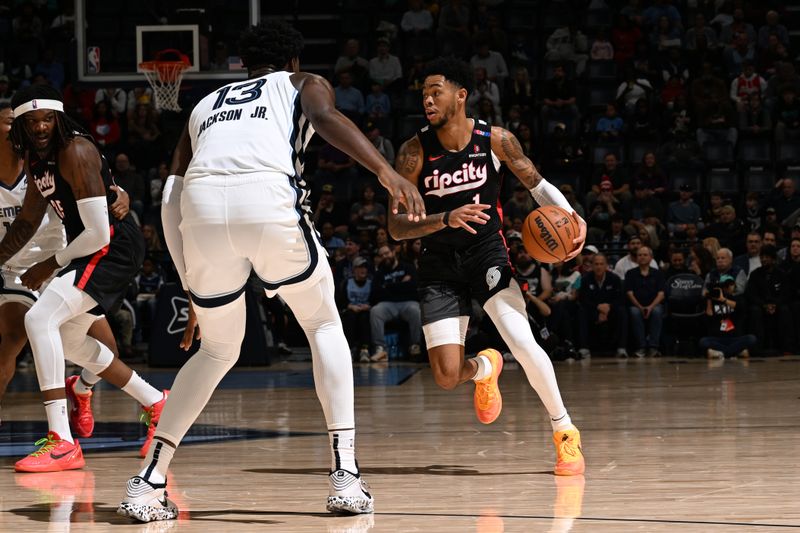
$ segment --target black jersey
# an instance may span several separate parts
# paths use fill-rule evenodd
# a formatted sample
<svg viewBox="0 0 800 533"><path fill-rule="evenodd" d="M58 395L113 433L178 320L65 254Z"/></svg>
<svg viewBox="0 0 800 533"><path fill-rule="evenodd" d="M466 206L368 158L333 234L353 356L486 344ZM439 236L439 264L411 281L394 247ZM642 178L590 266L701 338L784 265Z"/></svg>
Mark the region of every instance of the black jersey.
<svg viewBox="0 0 800 533"><path fill-rule="evenodd" d="M502 221L497 207L501 182L499 171L500 162L491 151L491 126L482 120L475 120L471 139L465 148L458 152L451 152L443 148L433 128L426 126L417 133L423 152L423 164L418 181L418 188L424 200L427 213L441 213L453 210L470 203L483 203L493 206L485 212L491 217L485 225L474 224L477 235L472 234L461 228L445 228L422 238L424 247L443 246L459 249L469 246L490 234L500 233L502 226Z"/></svg>
<svg viewBox="0 0 800 533"><path fill-rule="evenodd" d="M34 182L44 198L48 201L64 224L68 242L72 241L85 229L78 210L77 202L70 185L61 175L56 154L44 159L40 158L35 151L29 151L29 169ZM114 182L108 163L105 158L98 152L101 162L101 174L107 193L107 199L109 207L116 199L116 193L109 188ZM114 225L115 220L109 211L109 225Z"/></svg>

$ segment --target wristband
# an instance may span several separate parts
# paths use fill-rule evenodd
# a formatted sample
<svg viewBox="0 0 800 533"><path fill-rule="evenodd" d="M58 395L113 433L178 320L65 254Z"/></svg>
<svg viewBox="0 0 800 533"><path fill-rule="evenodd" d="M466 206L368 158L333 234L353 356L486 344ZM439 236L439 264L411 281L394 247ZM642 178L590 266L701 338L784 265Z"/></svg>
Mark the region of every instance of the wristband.
<svg viewBox="0 0 800 533"><path fill-rule="evenodd" d="M449 227L449 219L451 211L446 211L443 215L442 221L445 226L445 227Z"/></svg>

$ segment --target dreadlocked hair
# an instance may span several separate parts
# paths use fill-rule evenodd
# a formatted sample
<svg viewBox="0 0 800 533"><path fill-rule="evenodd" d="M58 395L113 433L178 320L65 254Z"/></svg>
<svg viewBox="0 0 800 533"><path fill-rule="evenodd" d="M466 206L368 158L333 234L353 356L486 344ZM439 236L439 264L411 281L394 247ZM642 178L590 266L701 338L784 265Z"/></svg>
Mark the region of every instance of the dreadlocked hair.
<svg viewBox="0 0 800 533"><path fill-rule="evenodd" d="M472 92L474 84L474 75L472 67L467 63L452 56L448 57L440 57L428 63L424 70L424 77L439 75L443 76L445 79L458 87L466 89L468 94Z"/></svg>
<svg viewBox="0 0 800 533"><path fill-rule="evenodd" d="M243 31L238 43L239 54L245 67L251 70L259 67L270 66L276 70L283 69L289 62L293 58L299 57L304 45L302 34L283 20L266 20Z"/></svg>
<svg viewBox="0 0 800 533"><path fill-rule="evenodd" d="M55 151L59 150L69 144L75 136L88 135L78 123L63 112L52 110L55 114L55 127L53 135L52 144ZM19 106L35 99L42 100L46 99L64 101L60 91L48 85L31 85L31 86L18 90L11 99L11 107L15 109ZM10 131L10 139L15 151L22 155L28 150L32 149L32 143L21 116L15 116Z"/></svg>

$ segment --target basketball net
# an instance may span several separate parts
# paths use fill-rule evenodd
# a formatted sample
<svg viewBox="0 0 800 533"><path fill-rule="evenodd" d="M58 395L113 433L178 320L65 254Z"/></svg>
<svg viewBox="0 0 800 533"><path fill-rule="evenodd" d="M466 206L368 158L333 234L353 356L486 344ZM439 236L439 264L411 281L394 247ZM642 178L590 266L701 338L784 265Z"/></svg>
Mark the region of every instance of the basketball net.
<svg viewBox="0 0 800 533"><path fill-rule="evenodd" d="M153 90L155 98L155 107L160 110L167 110L177 112L181 111L178 101L179 91L184 72L190 66L182 61L165 61L155 60L140 63L140 68L144 73L146 78Z"/></svg>

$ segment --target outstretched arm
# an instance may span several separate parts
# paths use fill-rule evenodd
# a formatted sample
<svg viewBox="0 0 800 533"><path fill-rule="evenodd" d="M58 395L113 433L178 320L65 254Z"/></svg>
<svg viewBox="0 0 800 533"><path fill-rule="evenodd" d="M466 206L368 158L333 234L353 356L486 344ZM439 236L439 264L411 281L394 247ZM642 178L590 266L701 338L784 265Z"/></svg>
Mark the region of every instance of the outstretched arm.
<svg viewBox="0 0 800 533"><path fill-rule="evenodd" d="M525 155L519 141L511 132L499 127L493 127L491 137L492 150L500 160L505 162L517 178L529 189L532 196L540 206L555 205L564 209L574 217L579 229L579 233L573 241L574 249L565 260L567 261L575 257L581 252L586 236L587 229L585 221L578 214L559 190L541 176L530 159Z"/></svg>
<svg viewBox="0 0 800 533"><path fill-rule="evenodd" d="M4 264L28 243L37 231L45 213L48 203L42 196L32 179L28 179L28 184L21 211L16 217L7 231L5 236L0 243L0 265ZM31 176L26 166L26 176Z"/></svg>
<svg viewBox="0 0 800 533"><path fill-rule="evenodd" d="M344 152L377 176L382 186L386 188L391 198L391 212L397 214L401 203L405 207L408 220L418 220L425 217L424 203L415 187L398 175L362 132L346 117L335 108L335 97L331 85L322 77L306 73L292 74L292 81L301 94L301 103L304 113L319 134L327 141L340 150Z"/></svg>
<svg viewBox="0 0 800 533"><path fill-rule="evenodd" d="M460 227L471 233L476 234L475 230L469 226L469 221L484 225L490 219L489 215L483 212L492 206L485 204L468 204L455 210L445 213L430 214L423 220L419 222L411 222L405 214L389 214L388 229L393 238L398 240L419 238L436 232L449 226L455 228ZM416 189L418 180L422 167L422 148L418 138L414 136L403 144L398 153L395 166L398 173Z"/></svg>

